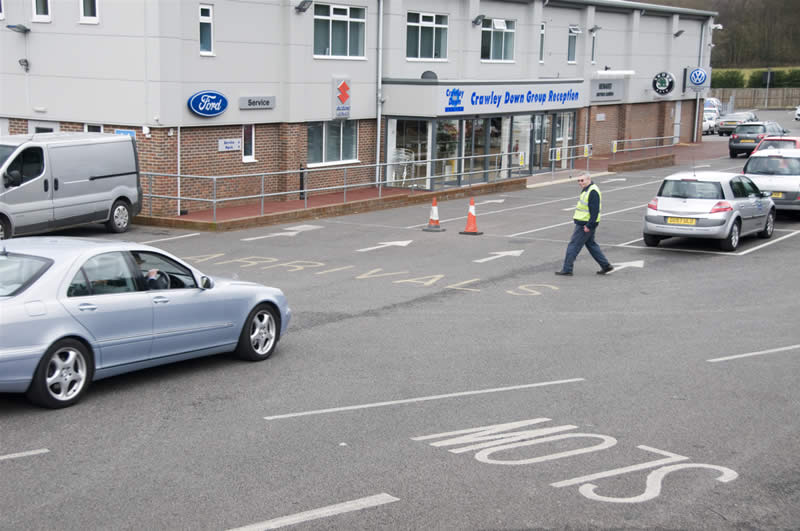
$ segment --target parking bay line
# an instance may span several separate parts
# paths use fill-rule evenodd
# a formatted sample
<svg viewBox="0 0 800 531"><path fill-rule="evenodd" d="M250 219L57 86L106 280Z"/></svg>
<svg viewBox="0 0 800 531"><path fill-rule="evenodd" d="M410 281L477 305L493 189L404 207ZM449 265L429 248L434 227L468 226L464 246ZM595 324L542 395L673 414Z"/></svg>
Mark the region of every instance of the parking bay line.
<svg viewBox="0 0 800 531"><path fill-rule="evenodd" d="M531 233L566 225L571 225L575 222L571 219L570 221L548 226L521 232L513 234L507 235L507 237L515 237L520 236ZM647 204L642 204L636 206L601 214L604 216L607 216L636 209L640 209L647 206Z"/></svg>
<svg viewBox="0 0 800 531"><path fill-rule="evenodd" d="M17 453L4 455L0 456L0 461L36 455L47 453L49 453L49 449L40 449Z"/></svg>
<svg viewBox="0 0 800 531"><path fill-rule="evenodd" d="M144 245L159 242L174 240L191 237L199 235L201 233L191 233L188 234L172 237L153 240L142 242L139 243Z"/></svg>
<svg viewBox="0 0 800 531"><path fill-rule="evenodd" d="M262 530L275 529L313 520L337 515L349 512L361 510L399 501L399 499L386 493L380 494L315 509L246 526L229 530L230 531L258 531Z"/></svg>
<svg viewBox="0 0 800 531"><path fill-rule="evenodd" d="M414 403L449 398L517 390L531 388L548 386L586 381L583 377L545 382L479 390L475 391L468 391L437 395L373 403L339 407L276 415L264 417L265 420L274 420L330 413L340 412L403 404Z"/></svg>
<svg viewBox="0 0 800 531"><path fill-rule="evenodd" d="M708 362L713 363L724 361L727 361L737 359L781 352L798 349L800 349L800 344L782 347L760 351L735 355L705 360Z"/></svg>

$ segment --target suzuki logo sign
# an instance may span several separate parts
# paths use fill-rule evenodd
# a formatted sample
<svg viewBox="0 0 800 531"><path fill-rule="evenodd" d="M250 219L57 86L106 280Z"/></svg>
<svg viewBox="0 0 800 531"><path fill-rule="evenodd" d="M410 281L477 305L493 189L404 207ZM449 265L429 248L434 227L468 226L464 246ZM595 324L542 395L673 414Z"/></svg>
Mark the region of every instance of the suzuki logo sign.
<svg viewBox="0 0 800 531"><path fill-rule="evenodd" d="M335 78L333 81L333 98L332 102L333 108L332 119L347 119L350 117L351 103L351 96L350 94L351 88L349 84L350 80L346 78Z"/></svg>

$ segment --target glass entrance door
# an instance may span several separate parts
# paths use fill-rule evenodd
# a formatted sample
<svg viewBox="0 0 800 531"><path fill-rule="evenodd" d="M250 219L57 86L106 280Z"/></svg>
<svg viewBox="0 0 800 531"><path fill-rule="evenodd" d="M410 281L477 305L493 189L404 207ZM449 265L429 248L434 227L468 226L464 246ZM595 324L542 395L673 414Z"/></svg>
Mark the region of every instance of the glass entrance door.
<svg viewBox="0 0 800 531"><path fill-rule="evenodd" d="M485 181L487 178L485 171L486 167L486 159L488 139L487 136L487 120L483 119L464 120L464 153L463 170L464 176L467 182L476 182Z"/></svg>
<svg viewBox="0 0 800 531"><path fill-rule="evenodd" d="M551 115L545 114L534 115L533 132L532 166L534 171L538 170L549 169L550 165L549 158L549 150L552 143L553 133L552 128Z"/></svg>

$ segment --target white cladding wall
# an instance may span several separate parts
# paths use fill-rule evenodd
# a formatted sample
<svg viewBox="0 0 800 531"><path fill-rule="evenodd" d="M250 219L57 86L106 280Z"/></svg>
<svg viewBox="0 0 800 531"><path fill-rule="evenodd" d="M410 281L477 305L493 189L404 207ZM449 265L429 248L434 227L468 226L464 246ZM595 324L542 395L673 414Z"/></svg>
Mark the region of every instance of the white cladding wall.
<svg viewBox="0 0 800 531"><path fill-rule="evenodd" d="M51 0L51 23L32 23L30 0L3 3L6 24L24 24L32 30L25 35L2 28L0 39L0 116L47 120L159 126L297 122L331 119L332 80L340 76L350 80L352 102L351 119L375 118L377 14L378 0L341 1L341 5L366 6L366 58L345 60L313 57L314 8L299 14L293 9L297 1L213 0L214 57L199 55L198 30L199 2L192 0L100 0L100 24L80 24L78 0ZM384 78L417 80L425 70L435 71L440 80L529 80L553 78L584 78L585 86L605 65L614 70L636 70L636 74L628 82L628 102L679 99L683 66L697 66L698 48L704 48L703 66L708 67L708 28L700 44L701 27L710 21L669 16L640 15L639 11L607 12L592 6L576 9L543 5L543 0L526 3L468 0L384 0ZM448 59L432 61L407 60L405 56L407 11L448 15ZM503 64L480 61L481 29L470 22L477 14L516 21L514 62ZM230 101L226 112L210 120L194 115L185 105L189 97L202 89L222 92ZM673 72L679 85L669 97L657 97L650 87L653 76L660 71ZM276 96L276 107L270 110L238 110L238 98L246 96ZM579 24L576 64L567 64L568 25ZM590 64L591 25L601 26L597 33L597 64ZM544 61L539 63L539 29L542 22L546 25ZM17 61L24 57L31 63L27 75ZM681 37L672 36L679 29L685 30Z"/></svg>

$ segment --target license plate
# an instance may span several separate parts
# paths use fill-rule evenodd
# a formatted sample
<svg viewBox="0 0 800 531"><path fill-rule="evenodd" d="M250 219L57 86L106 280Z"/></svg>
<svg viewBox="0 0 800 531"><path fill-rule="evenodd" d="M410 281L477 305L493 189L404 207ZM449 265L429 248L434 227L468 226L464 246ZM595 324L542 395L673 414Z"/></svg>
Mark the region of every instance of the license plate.
<svg viewBox="0 0 800 531"><path fill-rule="evenodd" d="M772 192L771 197L776 198L780 198L781 200L784 196L785 195L781 192Z"/></svg>
<svg viewBox="0 0 800 531"><path fill-rule="evenodd" d="M754 140L750 139L743 139L739 141L742 143L754 143Z"/></svg>
<svg viewBox="0 0 800 531"><path fill-rule="evenodd" d="M667 217L667 224L692 225L696 225L696 218L687 218L671 217Z"/></svg>

